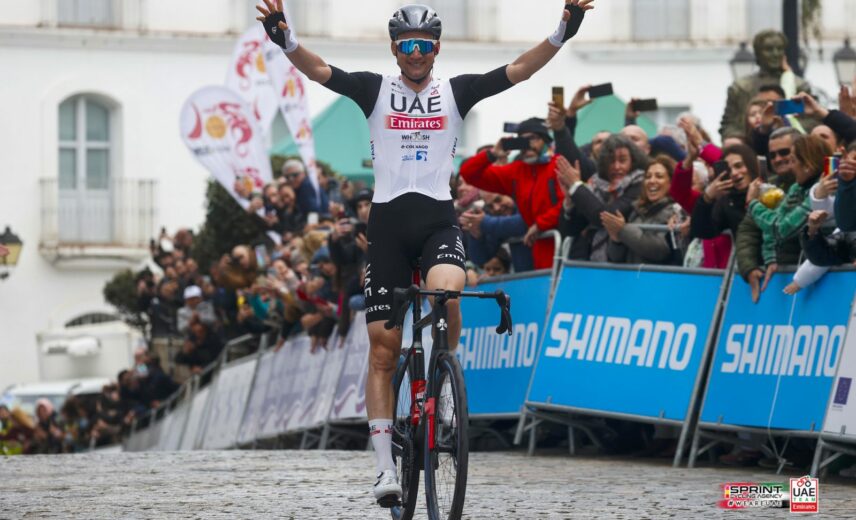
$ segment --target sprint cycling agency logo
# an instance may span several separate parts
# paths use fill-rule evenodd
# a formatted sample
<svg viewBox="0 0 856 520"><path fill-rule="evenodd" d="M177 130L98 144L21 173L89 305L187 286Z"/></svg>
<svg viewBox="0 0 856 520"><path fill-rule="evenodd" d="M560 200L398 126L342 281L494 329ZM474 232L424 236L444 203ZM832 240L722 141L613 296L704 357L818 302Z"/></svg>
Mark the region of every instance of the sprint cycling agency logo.
<svg viewBox="0 0 856 520"><path fill-rule="evenodd" d="M819 513L819 479L808 476L790 479L790 511L793 513Z"/></svg>
<svg viewBox="0 0 856 520"><path fill-rule="evenodd" d="M787 508L789 496L785 484L772 482L765 483L749 482L731 482L722 485L723 496L718 504L720 508L734 510L756 508Z"/></svg>
<svg viewBox="0 0 856 520"><path fill-rule="evenodd" d="M719 508L732 510L762 508L789 509L793 513L819 513L819 479L808 476L789 479L789 486L784 483L772 482L759 483L755 482L730 482L722 485L722 498L718 501Z"/></svg>

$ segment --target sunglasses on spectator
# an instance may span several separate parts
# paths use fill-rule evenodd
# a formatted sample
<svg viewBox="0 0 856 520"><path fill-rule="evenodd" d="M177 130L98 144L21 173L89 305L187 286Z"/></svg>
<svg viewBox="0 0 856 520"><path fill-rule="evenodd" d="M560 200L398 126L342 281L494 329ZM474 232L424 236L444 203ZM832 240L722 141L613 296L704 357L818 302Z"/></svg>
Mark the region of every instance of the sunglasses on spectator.
<svg viewBox="0 0 856 520"><path fill-rule="evenodd" d="M285 174L284 177L289 180L292 180L297 178L301 175L298 173L287 173L289 174Z"/></svg>
<svg viewBox="0 0 856 520"><path fill-rule="evenodd" d="M398 50L406 55L410 55L418 48L422 55L433 52L438 41L434 40L416 39L407 39L405 40L396 40L395 42Z"/></svg>
<svg viewBox="0 0 856 520"><path fill-rule="evenodd" d="M773 157L786 157L790 155L792 150L788 147L789 148L785 148L777 150L770 150L770 156Z"/></svg>

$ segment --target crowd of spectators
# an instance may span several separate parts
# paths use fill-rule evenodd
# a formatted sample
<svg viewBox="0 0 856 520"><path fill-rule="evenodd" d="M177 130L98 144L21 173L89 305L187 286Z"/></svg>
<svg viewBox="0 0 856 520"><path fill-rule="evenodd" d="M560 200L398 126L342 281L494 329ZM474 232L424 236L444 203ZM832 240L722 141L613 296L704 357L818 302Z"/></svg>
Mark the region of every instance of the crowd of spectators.
<svg viewBox="0 0 856 520"><path fill-rule="evenodd" d="M23 408L0 405L0 455L74 453L117 444L128 431L135 415L144 412L147 406L157 405L156 402L141 403L128 396L121 384L111 383L104 386L97 395L69 395L58 411L50 399L41 398L36 401L34 414L30 415ZM138 356L146 356L141 350Z"/></svg>

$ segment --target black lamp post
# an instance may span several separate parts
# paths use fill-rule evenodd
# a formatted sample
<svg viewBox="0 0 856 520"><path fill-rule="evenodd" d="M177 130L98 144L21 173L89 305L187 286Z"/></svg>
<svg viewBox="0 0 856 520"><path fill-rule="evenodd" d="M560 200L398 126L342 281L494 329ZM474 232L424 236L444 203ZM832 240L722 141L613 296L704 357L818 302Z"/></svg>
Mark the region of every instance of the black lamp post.
<svg viewBox="0 0 856 520"><path fill-rule="evenodd" d="M4 279L8 277L11 271L17 264L23 245L21 239L11 231L9 226L6 226L5 230L0 237L0 279Z"/></svg>
<svg viewBox="0 0 856 520"><path fill-rule="evenodd" d="M833 61L835 68L838 81L840 85L845 85L852 81L856 81L856 51L850 45L850 38L844 39L844 46L836 51L833 56Z"/></svg>
<svg viewBox="0 0 856 520"><path fill-rule="evenodd" d="M757 65L755 57L752 51L748 49L746 42L741 42L740 47L729 62L731 69L733 78L735 81L741 78L749 75L755 72Z"/></svg>

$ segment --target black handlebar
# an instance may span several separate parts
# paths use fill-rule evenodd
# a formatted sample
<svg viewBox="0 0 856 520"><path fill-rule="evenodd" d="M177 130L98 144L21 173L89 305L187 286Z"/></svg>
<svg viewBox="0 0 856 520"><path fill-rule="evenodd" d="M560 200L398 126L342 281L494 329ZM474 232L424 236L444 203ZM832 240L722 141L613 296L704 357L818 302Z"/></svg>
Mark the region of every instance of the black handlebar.
<svg viewBox="0 0 856 520"><path fill-rule="evenodd" d="M501 310L500 322L496 329L496 334L512 333L513 324L510 310L511 298L501 290L493 292L456 291L446 290L420 290L418 286L412 285L407 288L396 288L393 292L392 316L384 325L385 329L389 330L402 327L409 306L418 298L424 296L440 297L445 300L466 297L472 297L482 299L494 299Z"/></svg>

